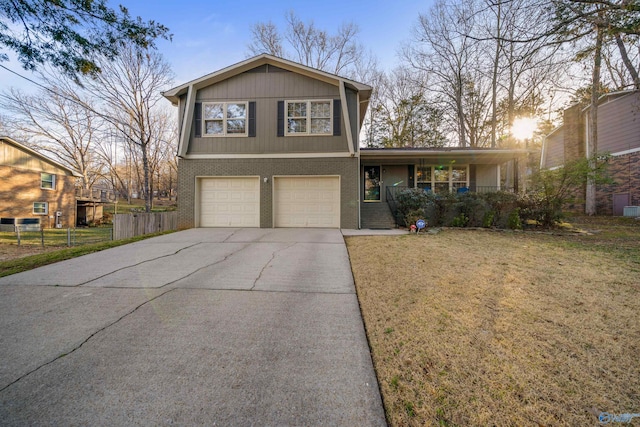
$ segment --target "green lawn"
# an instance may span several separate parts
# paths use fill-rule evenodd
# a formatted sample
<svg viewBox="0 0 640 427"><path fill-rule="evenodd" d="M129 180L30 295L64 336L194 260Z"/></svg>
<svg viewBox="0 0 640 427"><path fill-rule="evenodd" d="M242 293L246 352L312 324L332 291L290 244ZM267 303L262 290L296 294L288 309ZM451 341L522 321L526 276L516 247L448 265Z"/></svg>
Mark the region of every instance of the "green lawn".
<svg viewBox="0 0 640 427"><path fill-rule="evenodd" d="M0 277L6 276L64 260L69 259L118 246L138 241L164 234L172 233L172 231L162 233L148 234L131 238L114 241L110 240L97 243L90 243L80 246L49 251L30 256L4 261L0 261ZM1 239L5 233L0 233ZM95 228L90 230L99 230L99 228Z"/></svg>
<svg viewBox="0 0 640 427"><path fill-rule="evenodd" d="M117 204L117 213L121 214L124 213L129 213L133 211L144 211L145 204L143 199L132 199L130 205L126 199L120 199ZM177 201L159 200L153 199L153 205L152 212L160 212L177 210ZM105 214L113 214L116 208L115 203L109 203L104 205L103 209Z"/></svg>
<svg viewBox="0 0 640 427"><path fill-rule="evenodd" d="M112 227L102 227L78 228L68 230L66 229L45 229L41 232L37 231L20 232L20 244L26 246L41 246L43 241L45 247L66 247L70 241L71 246L76 246L112 240ZM8 244L13 245L18 245L18 235L14 232L0 232L0 245Z"/></svg>

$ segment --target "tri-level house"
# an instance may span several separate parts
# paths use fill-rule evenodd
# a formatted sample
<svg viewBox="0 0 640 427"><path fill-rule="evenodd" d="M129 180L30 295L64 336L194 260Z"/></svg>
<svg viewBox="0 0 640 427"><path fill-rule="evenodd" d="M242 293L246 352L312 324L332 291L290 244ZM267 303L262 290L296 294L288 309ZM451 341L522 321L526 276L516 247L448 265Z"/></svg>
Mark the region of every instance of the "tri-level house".
<svg viewBox="0 0 640 427"><path fill-rule="evenodd" d="M640 90L631 90L605 94L599 99L597 125L598 139L598 154L609 154L608 173L613 182L609 184L604 184L596 186L596 210L598 214L619 216L625 214L625 207L629 216L640 216ZM541 168L553 169L562 166L568 161L582 157L589 157L594 153L589 153L588 133L590 107L576 105L564 110L563 124L552 131L544 140L541 158ZM584 199L584 189L580 190Z"/></svg>
<svg viewBox="0 0 640 427"><path fill-rule="evenodd" d="M179 108L179 204L178 209L179 227L306 227L355 228L390 227L394 225L387 204L399 188L418 187L434 192L467 191L493 191L499 189L505 179L501 165L523 156L526 150L445 149L433 150L380 150L359 148L359 135L372 91L370 86L267 54L263 54L178 86L162 94Z"/></svg>
<svg viewBox="0 0 640 427"><path fill-rule="evenodd" d="M3 229L13 230L16 225L33 228L71 227L75 225L76 217L76 198L75 189L76 181L81 175L77 172L8 137L0 137L0 221Z"/></svg>

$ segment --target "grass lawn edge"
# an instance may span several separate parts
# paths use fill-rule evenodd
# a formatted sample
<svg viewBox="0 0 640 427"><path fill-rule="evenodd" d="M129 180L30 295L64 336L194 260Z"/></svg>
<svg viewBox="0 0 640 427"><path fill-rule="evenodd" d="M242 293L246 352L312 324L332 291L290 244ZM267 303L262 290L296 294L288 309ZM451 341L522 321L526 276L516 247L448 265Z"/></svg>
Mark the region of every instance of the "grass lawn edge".
<svg viewBox="0 0 640 427"><path fill-rule="evenodd" d="M62 249L5 261L0 261L0 277L4 277L33 269L54 263L74 258L96 252L139 241L158 236L175 232L176 230L143 235L130 238L90 244Z"/></svg>

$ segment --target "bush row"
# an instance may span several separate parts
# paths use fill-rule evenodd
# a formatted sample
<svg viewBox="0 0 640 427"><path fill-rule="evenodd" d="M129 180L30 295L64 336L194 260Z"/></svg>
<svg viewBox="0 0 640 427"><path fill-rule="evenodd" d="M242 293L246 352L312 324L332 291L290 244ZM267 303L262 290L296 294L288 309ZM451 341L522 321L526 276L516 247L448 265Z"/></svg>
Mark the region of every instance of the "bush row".
<svg viewBox="0 0 640 427"><path fill-rule="evenodd" d="M430 226L465 227L490 227L514 229L522 229L525 223L547 225L559 220L561 216L560 206L555 204L549 205L546 199L532 195L521 196L508 192L451 194L441 195L426 192L421 189L407 189L397 194L398 213L405 226L413 225L419 219L425 219Z"/></svg>

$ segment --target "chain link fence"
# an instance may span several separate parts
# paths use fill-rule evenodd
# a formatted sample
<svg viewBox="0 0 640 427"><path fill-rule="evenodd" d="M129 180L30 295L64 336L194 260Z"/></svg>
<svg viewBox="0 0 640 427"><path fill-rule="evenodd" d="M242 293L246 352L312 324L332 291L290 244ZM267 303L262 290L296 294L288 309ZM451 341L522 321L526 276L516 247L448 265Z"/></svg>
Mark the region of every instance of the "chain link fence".
<svg viewBox="0 0 640 427"><path fill-rule="evenodd" d="M60 247L71 247L113 240L113 230L111 226L107 227L74 228L60 229L40 229L32 227L28 227L16 226L13 231L7 231L6 228L0 232L0 243L9 244L16 244L20 246Z"/></svg>

